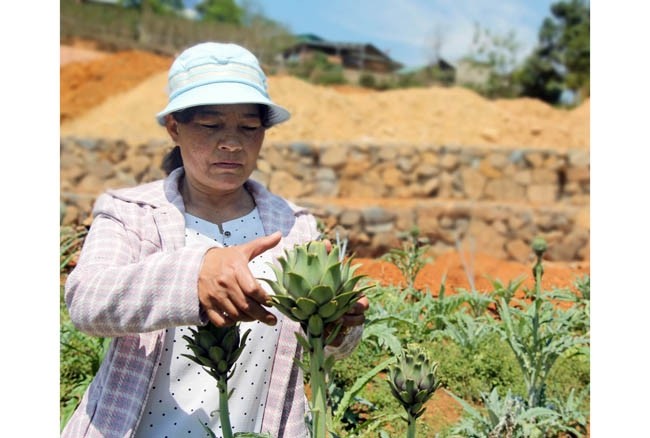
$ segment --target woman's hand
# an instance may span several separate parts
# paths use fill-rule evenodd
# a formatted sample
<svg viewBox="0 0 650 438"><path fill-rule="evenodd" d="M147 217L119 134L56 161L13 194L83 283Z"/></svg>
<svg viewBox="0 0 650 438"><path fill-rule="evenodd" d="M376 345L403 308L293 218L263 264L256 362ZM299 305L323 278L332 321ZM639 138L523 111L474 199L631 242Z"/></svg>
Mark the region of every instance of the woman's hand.
<svg viewBox="0 0 650 438"><path fill-rule="evenodd" d="M207 251L199 274L198 287L199 302L212 323L220 327L233 325L238 321L252 321L257 320L273 326L277 323L277 318L264 307L270 298L255 278L248 267L249 261L265 251L277 245L281 238L281 233L277 232L270 235L259 238L241 245L224 248L212 248Z"/></svg>
<svg viewBox="0 0 650 438"><path fill-rule="evenodd" d="M328 324L325 330L325 336L327 337L330 332L335 328L337 324L341 324L341 327L337 335L329 345L336 347L340 346L348 332L353 327L361 325L365 322L365 313L369 308L369 299L363 294L355 303L350 310L341 317L338 321Z"/></svg>

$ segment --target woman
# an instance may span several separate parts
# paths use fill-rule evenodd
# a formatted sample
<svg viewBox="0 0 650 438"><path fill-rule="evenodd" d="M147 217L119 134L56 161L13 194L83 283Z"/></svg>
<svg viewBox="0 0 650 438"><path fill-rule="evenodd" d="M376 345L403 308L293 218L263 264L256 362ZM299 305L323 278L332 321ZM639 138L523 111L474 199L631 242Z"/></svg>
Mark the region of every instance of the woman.
<svg viewBox="0 0 650 438"><path fill-rule="evenodd" d="M216 383L202 368L180 354L189 352L182 337L192 327L210 322L220 327L242 322L242 332L251 327L248 342L228 386L235 389L229 400L233 431L269 432L273 437L306 437L303 376L293 360L301 354L294 334L300 327L266 304L269 292L256 279L274 274L266 265L295 244L320 238L312 214L271 193L250 178L267 129L290 118L289 112L269 99L265 76L255 56L235 44L203 43L185 50L172 64L169 74L169 103L156 117L177 146L166 163L170 172L166 179L131 188L110 191L99 197L93 210L94 219L76 267L67 280L65 295L70 317L79 329L91 335L114 338L98 373L61 436L68 437L148 437L205 436L204 425L220 436L219 415L209 415L219 407ZM364 296L341 321L348 332L329 347L329 354L346 355L358 344L368 303Z"/></svg>

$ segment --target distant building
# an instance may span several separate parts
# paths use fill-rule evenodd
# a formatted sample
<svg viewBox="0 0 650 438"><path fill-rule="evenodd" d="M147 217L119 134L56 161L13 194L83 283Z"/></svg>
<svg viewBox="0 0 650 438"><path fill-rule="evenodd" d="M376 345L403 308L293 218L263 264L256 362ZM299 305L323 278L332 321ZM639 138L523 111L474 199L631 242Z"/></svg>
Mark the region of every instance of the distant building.
<svg viewBox="0 0 650 438"><path fill-rule="evenodd" d="M480 87L484 86L489 81L491 70L490 66L465 59L458 62L456 66L456 82L458 85Z"/></svg>
<svg viewBox="0 0 650 438"><path fill-rule="evenodd" d="M439 59L424 66L404 68L398 71L397 73L404 78L408 77L413 81L421 85L429 85L434 84L451 85L455 82L456 67L440 57Z"/></svg>
<svg viewBox="0 0 650 438"><path fill-rule="evenodd" d="M324 54L329 62L341 66L347 79L354 82L363 73L372 73L380 76L385 75L390 76L402 67L402 64L393 60L386 54L371 44L349 43L326 41L313 34L298 35L298 42L282 52L282 59L284 63L301 63L312 58L317 53Z"/></svg>
<svg viewBox="0 0 650 438"><path fill-rule="evenodd" d="M77 3L98 3L103 4L120 5L120 0L77 0Z"/></svg>

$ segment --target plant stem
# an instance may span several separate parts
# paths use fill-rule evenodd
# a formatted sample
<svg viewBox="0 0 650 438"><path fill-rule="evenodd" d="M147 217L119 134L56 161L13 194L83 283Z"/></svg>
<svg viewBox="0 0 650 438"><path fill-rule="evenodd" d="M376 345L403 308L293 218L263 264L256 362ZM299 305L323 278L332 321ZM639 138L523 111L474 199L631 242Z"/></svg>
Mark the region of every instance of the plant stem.
<svg viewBox="0 0 650 438"><path fill-rule="evenodd" d="M310 344L312 348L310 355L310 378L309 380L312 392L312 400L311 407L313 419L312 424L313 434L313 438L326 438L327 434L327 409L326 386L324 364L324 342L322 334L321 336L310 336Z"/></svg>
<svg viewBox="0 0 650 438"><path fill-rule="evenodd" d="M409 412L408 415L408 419L407 438L415 438L416 436L416 420Z"/></svg>
<svg viewBox="0 0 650 438"><path fill-rule="evenodd" d="M228 387L226 377L217 380L217 385L219 392L219 415L223 438L233 438L232 430L230 422L229 414L228 399Z"/></svg>

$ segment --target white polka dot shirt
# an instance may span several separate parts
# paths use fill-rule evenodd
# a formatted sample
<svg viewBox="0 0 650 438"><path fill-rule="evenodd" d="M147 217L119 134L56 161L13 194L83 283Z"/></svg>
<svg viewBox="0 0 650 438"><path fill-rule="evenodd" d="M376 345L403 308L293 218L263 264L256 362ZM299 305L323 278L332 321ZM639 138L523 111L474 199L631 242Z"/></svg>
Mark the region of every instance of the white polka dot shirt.
<svg viewBox="0 0 650 438"><path fill-rule="evenodd" d="M218 437L222 436L218 413L219 404L216 380L207 374L202 367L180 354L190 352L182 335L191 335L187 327L168 328L174 335L165 337L164 351L136 434L136 438L209 437L203 426L209 427ZM247 345L237 363L235 372L228 382L228 388L233 391L229 400L230 418L233 432L260 432L274 354L283 316L272 307L270 310L279 319L275 327L258 322L241 322L240 328L242 335L250 328ZM256 207L252 212L242 217L217 225L185 213L186 231L186 246L207 241L216 241L225 246L238 245L264 235L263 227ZM255 278L264 277L273 278L273 273L266 263L271 261L268 255L262 253L248 264ZM273 293L266 284L261 283L268 293Z"/></svg>

